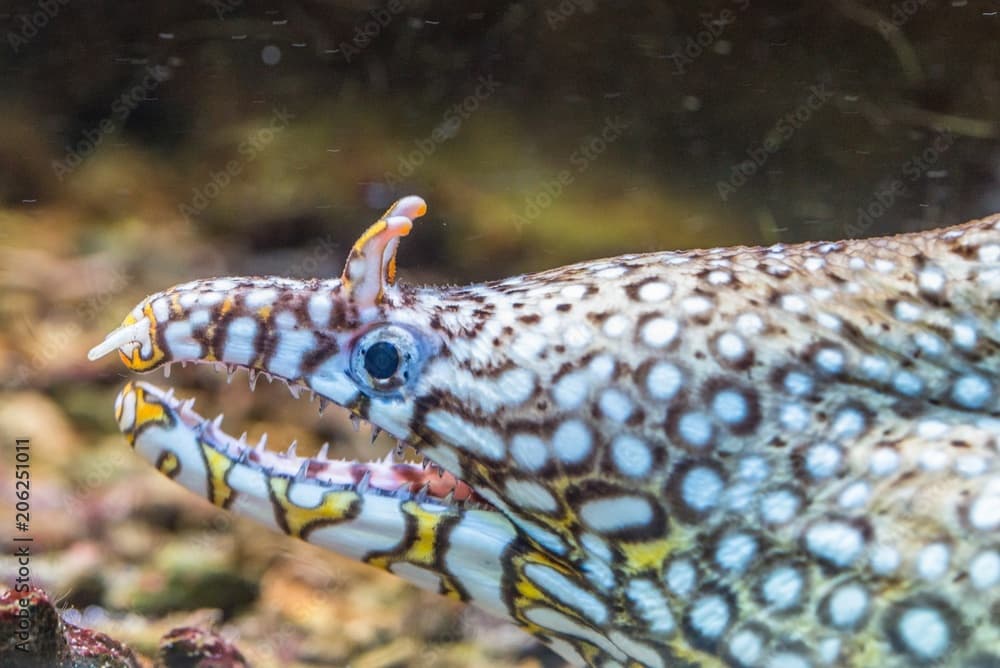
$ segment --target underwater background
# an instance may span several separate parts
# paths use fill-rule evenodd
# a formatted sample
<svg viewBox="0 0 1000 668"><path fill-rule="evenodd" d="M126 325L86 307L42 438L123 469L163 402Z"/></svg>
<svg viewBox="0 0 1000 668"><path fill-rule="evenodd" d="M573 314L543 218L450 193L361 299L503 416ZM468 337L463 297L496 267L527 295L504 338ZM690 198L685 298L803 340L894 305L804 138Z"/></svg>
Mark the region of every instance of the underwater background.
<svg viewBox="0 0 1000 668"><path fill-rule="evenodd" d="M401 281L464 284L625 252L869 236L947 226L1000 210L1000 5L969 0L657 3L556 0L535 3L321 2L258 3L230 0L172 3L1 0L0 5L0 507L0 590L13 584L13 441L32 438L32 577L72 623L105 633L152 658L165 632L180 626L213 626L256 666L560 666L560 659L512 627L372 569L236 520L164 479L133 455L115 426L111 402L126 376L115 362L88 363L86 353L145 294L191 279L220 275L337 276L353 240L398 196L418 193L430 206L399 250ZM298 438L300 455L331 441L338 456L371 458L386 453L391 443L354 432L343 411L317 412L276 385L248 393L242 372L231 386L209 370L178 370L171 382L207 416L225 409L227 421L280 445Z"/></svg>

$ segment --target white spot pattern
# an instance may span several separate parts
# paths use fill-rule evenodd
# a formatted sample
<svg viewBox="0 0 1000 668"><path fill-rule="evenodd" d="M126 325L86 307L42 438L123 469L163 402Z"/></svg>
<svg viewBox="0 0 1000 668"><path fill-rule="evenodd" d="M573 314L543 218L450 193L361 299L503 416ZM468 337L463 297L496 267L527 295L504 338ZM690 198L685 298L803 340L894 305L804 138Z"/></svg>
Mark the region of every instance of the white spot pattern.
<svg viewBox="0 0 1000 668"><path fill-rule="evenodd" d="M836 566L843 567L851 565L860 555L864 548L864 539L857 527L840 520L831 520L818 522L810 527L805 534L805 543L808 550L819 558L829 562Z"/></svg>
<svg viewBox="0 0 1000 668"><path fill-rule="evenodd" d="M599 533L611 533L633 527L641 527L647 525L653 517L653 511L649 503L645 498L637 496L620 496L591 500L586 502L581 506L579 514L584 523Z"/></svg>

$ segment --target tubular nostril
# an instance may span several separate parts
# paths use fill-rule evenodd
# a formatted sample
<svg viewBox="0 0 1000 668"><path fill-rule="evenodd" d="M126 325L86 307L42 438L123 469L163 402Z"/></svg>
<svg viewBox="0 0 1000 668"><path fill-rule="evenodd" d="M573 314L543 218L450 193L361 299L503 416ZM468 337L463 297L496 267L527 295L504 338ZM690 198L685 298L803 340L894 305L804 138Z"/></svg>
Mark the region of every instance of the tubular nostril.
<svg viewBox="0 0 1000 668"><path fill-rule="evenodd" d="M426 202L420 196L410 195L402 198L395 202L386 212L382 218L388 218L392 216L402 216L412 220L426 214L427 208Z"/></svg>
<svg viewBox="0 0 1000 668"><path fill-rule="evenodd" d="M150 322L145 317L130 325L120 327L109 334L104 341L91 349L88 353L88 359L93 361L117 350L128 348L130 353L136 346L141 346L143 341L148 337Z"/></svg>

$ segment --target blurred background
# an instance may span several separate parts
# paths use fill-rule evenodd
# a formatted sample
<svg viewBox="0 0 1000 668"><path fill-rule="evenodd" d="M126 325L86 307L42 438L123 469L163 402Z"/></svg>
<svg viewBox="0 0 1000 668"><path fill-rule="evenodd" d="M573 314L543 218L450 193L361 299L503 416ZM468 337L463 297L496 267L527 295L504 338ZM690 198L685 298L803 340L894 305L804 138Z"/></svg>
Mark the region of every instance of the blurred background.
<svg viewBox="0 0 1000 668"><path fill-rule="evenodd" d="M151 657L163 632L180 625L214 626L257 666L559 666L560 660L512 628L377 572L232 519L163 480L133 456L113 425L112 401L125 376L113 359L88 364L85 355L145 294L196 278L223 274L337 275L352 241L396 197L413 193L428 200L429 210L399 251L402 280L429 283L486 280L622 252L879 235L949 225L1000 210L1000 5L970 0L775 2L713 0L674 7L661 3L552 0L535 3L364 2L203 0L191 3L117 2L113 8L74 0L2 0L0 9L0 541L11 554L13 440L32 438L32 581L54 596L68 621L107 633ZM252 396L241 381L228 386L214 374L176 371L170 382L206 416L225 409L229 431L268 432L274 445L299 440L301 454L330 439L339 456L372 458L389 448L353 431L341 411L324 414L267 384ZM14 560L2 556L0 590L13 579Z"/></svg>

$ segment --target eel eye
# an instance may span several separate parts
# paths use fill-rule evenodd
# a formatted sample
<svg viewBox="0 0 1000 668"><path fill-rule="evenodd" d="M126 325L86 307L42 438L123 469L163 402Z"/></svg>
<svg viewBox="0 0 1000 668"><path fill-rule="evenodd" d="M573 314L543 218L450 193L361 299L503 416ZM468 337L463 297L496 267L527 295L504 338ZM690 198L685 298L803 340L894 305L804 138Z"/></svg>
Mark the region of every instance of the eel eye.
<svg viewBox="0 0 1000 668"><path fill-rule="evenodd" d="M396 345L387 341L378 341L369 347L365 353L364 360L364 368L373 379L383 381L392 377L398 369L400 360L398 349Z"/></svg>
<svg viewBox="0 0 1000 668"><path fill-rule="evenodd" d="M421 357L417 340L408 329L395 325L383 325L370 330L357 340L351 355L351 371L356 378L376 392L390 392L413 380Z"/></svg>

